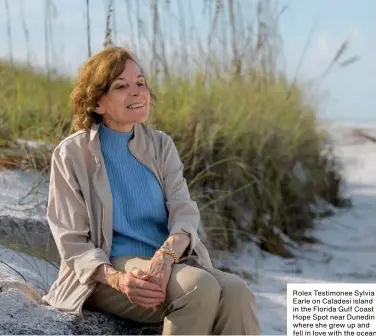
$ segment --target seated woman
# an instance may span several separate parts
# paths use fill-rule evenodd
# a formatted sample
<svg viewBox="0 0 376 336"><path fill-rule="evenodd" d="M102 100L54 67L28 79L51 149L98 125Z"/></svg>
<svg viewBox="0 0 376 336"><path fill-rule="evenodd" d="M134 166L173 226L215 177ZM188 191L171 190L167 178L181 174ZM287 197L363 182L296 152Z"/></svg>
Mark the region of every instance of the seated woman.
<svg viewBox="0 0 376 336"><path fill-rule="evenodd" d="M94 55L83 65L70 98L77 132L61 141L52 156L47 218L61 257L59 276L43 299L48 304L62 311L82 315L83 307L113 314L139 322L150 323L163 322L163 335L201 334L226 334L259 335L255 297L243 280L236 276L213 268L208 252L200 240L197 231L200 219L198 207L191 199L183 173L183 165L171 137L144 124L148 117L150 104L153 97L144 74L132 53L124 48L109 47Z"/></svg>

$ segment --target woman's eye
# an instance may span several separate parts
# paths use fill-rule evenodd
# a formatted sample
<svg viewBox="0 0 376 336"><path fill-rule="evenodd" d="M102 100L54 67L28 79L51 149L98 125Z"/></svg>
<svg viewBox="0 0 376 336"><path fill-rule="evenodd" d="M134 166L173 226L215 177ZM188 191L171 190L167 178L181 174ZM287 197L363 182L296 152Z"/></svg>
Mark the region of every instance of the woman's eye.
<svg viewBox="0 0 376 336"><path fill-rule="evenodd" d="M137 83L138 86L142 86L146 85L142 82Z"/></svg>
<svg viewBox="0 0 376 336"><path fill-rule="evenodd" d="M123 85L119 85L114 88L116 89L120 89L120 90L128 87L128 84L121 84Z"/></svg>

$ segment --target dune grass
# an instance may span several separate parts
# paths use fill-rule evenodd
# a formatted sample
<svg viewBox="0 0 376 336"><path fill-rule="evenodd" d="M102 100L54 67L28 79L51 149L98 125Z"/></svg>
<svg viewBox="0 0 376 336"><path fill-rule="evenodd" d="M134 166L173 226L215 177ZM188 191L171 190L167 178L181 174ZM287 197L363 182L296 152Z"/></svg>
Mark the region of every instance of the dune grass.
<svg viewBox="0 0 376 336"><path fill-rule="evenodd" d="M173 136L185 166L185 174L193 197L198 203L201 211L207 242L218 248L236 249L240 240L253 240L266 250L287 257L292 255L285 238L297 242L306 241L305 230L312 226L316 218L328 210L319 211L314 206L318 201L337 206L344 205L340 192L342 180L340 165L331 154L327 136L317 122L315 105L304 96L302 88L294 81L290 81L275 69L276 49L272 34L264 34L261 30L250 51L240 53L235 33L230 41L234 53L219 60L210 49L200 64L206 64L187 71L172 71L184 63L188 50L181 49L180 58L174 56L174 62L160 55L156 47L161 38L156 35L153 41L153 54L164 61L157 72L155 66L150 66L150 82L158 100L151 113L149 123ZM0 136L2 143L14 142L19 138L38 140L54 144L72 132L68 100L74 79L49 72L38 71L23 65L12 65L4 61L0 65L0 114L2 122ZM227 10L232 18L236 15L229 0ZM259 20L266 26L261 9L259 7ZM110 32L106 36L106 43L111 45ZM217 10L214 15L213 26L219 15ZM11 155L7 154L3 160L10 160ZM158 27L158 22L153 21L153 28ZM153 7L154 15L158 7ZM33 167L41 167L34 163Z"/></svg>
<svg viewBox="0 0 376 336"><path fill-rule="evenodd" d="M21 138L37 140L46 140L50 141L53 136L60 137L62 132L68 130L64 128L70 118L69 112L68 99L73 83L72 78L66 78L60 75L48 75L42 70L33 68L24 64L20 64L10 67L9 63L5 61L0 61L0 72L1 76L0 85L0 103L1 107L0 112L2 123L0 130L1 139L14 139Z"/></svg>
<svg viewBox="0 0 376 336"><path fill-rule="evenodd" d="M208 85L203 85L203 76L199 73L189 78L172 78L155 86L158 101L151 113L149 123L173 136L185 166L185 174L193 197L199 204L208 238L218 248L236 249L239 237L246 239L256 238L263 248L285 256L289 255L278 234L282 233L300 242L306 228L311 226L313 219L319 214L311 212L310 207L320 197L334 204L339 202L339 186L334 183L340 176L336 169L337 163L323 153L327 138L319 129L313 107L304 100L298 87L291 87L283 77L262 88L262 78L248 76L211 79ZM20 138L38 140L54 144L72 132L70 128L71 117L68 106L68 96L73 84L72 79L59 77L48 80L53 104L48 105L46 101L46 76L26 68L6 69L2 64L9 91L0 98L2 102L0 110L3 122L1 139L11 141ZM0 87L6 86L4 81L0 81Z"/></svg>
<svg viewBox="0 0 376 336"><path fill-rule="evenodd" d="M170 80L167 87L161 87L157 94L159 101L155 112L152 116L152 124L172 135L178 147L185 166L185 173L194 197L200 205L206 229L212 241L217 247L236 248L239 236L248 239L256 237L260 244L266 249L286 256L290 255L281 242L281 235L286 235L296 241L302 241L305 230L319 214L309 207L321 198L334 205L340 205L339 187L341 178L339 165L329 154L323 155L323 149L328 143L327 134L320 130L313 106L303 99L300 88L290 86L283 77L263 86L264 77L245 76L211 79L209 85L203 88L201 76L187 80Z"/></svg>

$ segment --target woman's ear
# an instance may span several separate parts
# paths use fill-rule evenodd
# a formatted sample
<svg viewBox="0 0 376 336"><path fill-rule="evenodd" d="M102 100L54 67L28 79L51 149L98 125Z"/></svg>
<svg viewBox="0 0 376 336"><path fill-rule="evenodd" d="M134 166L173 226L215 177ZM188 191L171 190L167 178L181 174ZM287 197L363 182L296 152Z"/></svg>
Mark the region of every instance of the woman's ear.
<svg viewBox="0 0 376 336"><path fill-rule="evenodd" d="M102 102L100 100L97 104L96 109L95 107L95 112L102 115L105 113L105 109Z"/></svg>

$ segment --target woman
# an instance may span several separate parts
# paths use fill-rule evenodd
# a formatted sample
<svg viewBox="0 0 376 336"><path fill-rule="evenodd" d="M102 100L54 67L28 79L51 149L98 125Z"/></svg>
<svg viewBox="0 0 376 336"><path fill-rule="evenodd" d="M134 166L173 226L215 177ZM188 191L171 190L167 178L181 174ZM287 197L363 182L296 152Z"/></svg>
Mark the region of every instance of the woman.
<svg viewBox="0 0 376 336"><path fill-rule="evenodd" d="M183 165L171 137L144 124L148 117L150 104L153 97L144 75L135 58L127 49L110 47L93 56L83 65L70 98L77 132L62 141L53 152L47 218L62 260L58 278L44 298L45 302L65 312L81 315L83 307L111 313L126 318L145 323L164 322L162 334L240 334L259 335L259 329L255 311L255 298L243 280L236 276L213 268L207 251L197 234L200 217L196 203L191 200L183 172Z"/></svg>

